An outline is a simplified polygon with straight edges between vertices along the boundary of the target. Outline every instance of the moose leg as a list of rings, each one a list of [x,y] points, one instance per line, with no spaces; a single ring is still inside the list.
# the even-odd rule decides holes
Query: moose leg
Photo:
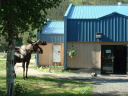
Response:
[[[26,78],[28,78],[27,74],[28,72],[29,60],[26,64]]]
[[[23,78],[25,81],[25,62],[22,62],[23,72]]]

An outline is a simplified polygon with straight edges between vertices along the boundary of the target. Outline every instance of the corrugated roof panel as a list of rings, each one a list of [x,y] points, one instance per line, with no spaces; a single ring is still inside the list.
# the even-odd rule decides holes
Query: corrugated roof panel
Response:
[[[64,34],[64,21],[48,21],[46,26],[43,28],[42,29],[42,34]]]
[[[72,6],[67,16],[68,19],[95,19],[100,18],[102,17],[116,12],[117,13],[128,16],[128,10],[127,12],[128,8],[128,5],[120,5],[122,6],[114,5],[72,5]]]

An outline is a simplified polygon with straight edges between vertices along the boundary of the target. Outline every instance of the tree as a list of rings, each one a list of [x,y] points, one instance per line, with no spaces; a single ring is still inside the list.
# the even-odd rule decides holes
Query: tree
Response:
[[[64,2],[63,0],[57,8],[52,8],[47,10],[48,14],[47,13],[47,18],[51,20],[63,20],[63,15],[64,17],[65,12],[67,9],[70,3],[69,0],[65,0]]]
[[[29,29],[29,36],[32,37],[33,35],[31,31],[41,27],[45,25],[45,23],[42,23],[46,21],[47,9],[58,6],[61,1],[62,0],[0,0],[0,35],[4,36],[8,42],[7,55],[6,72],[7,73],[6,76],[6,96],[13,96],[14,90],[14,78],[13,74],[14,68],[14,55],[15,39],[18,38],[18,35],[28,31]]]

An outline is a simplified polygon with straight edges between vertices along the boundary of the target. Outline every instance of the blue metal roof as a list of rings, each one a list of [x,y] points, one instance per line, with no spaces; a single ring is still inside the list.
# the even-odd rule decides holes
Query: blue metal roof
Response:
[[[48,21],[46,26],[43,28],[42,29],[42,34],[64,34],[64,21]]]
[[[122,5],[124,4],[120,5],[73,5],[71,3],[66,13],[65,12],[65,16],[67,16],[67,19],[97,19],[105,16],[108,15],[115,13],[121,14],[127,16],[128,16],[128,5]]]

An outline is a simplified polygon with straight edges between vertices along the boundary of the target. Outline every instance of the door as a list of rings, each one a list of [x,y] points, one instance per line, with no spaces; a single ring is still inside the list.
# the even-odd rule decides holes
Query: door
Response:
[[[118,74],[126,74],[126,58],[127,54],[126,56],[127,53],[126,46],[122,45],[102,45],[101,52],[101,73],[104,74],[113,74],[111,73]]]
[[[101,61],[102,59],[101,64],[102,64],[101,67],[101,73],[104,74],[109,74],[114,72],[113,68],[114,66],[114,58],[115,60],[114,53],[114,47],[110,45],[111,46],[103,45],[102,46],[101,51],[102,49],[101,56]]]
[[[61,62],[60,57],[61,59],[60,53],[61,49],[61,45],[53,45],[53,62]]]
[[[126,74],[126,58],[127,54],[126,56],[127,51],[126,50],[126,46],[121,45],[117,45],[117,47],[116,45],[114,49],[115,51],[115,56],[114,69],[114,74]]]

